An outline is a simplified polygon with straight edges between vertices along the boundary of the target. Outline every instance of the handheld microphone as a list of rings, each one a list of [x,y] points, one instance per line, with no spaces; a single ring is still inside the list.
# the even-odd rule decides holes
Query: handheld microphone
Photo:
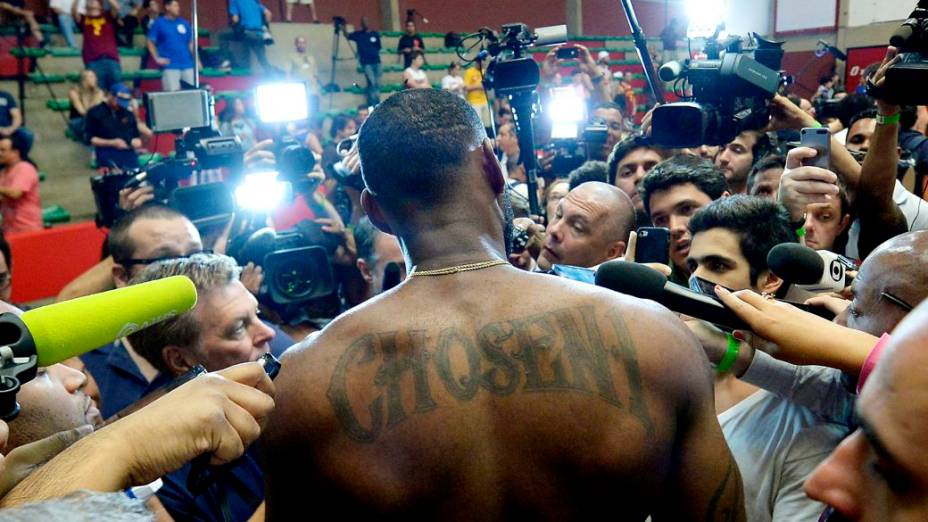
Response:
[[[687,288],[668,281],[666,276],[641,264],[617,260],[603,263],[596,272],[595,285],[639,298],[653,300],[676,312],[706,321],[727,330],[742,329],[750,329],[745,323],[719,301],[709,296],[695,292]]]
[[[385,266],[384,275],[382,283],[382,291],[385,292],[400,284],[401,280],[401,270],[398,264],[394,262],[390,262]]]
[[[8,312],[0,316],[0,414],[5,420],[16,416],[19,409],[14,397],[20,386],[35,377],[36,367],[45,367],[87,352],[165,320],[178,316],[194,307],[197,300],[196,288],[191,280],[184,276],[174,276],[50,305],[25,312],[20,316]]]
[[[783,243],[773,247],[768,254],[767,262],[771,271],[786,282],[793,284],[810,293],[834,292],[840,291],[851,283],[846,273],[846,269],[854,269],[853,264],[837,254],[823,250],[818,251],[797,243]]]

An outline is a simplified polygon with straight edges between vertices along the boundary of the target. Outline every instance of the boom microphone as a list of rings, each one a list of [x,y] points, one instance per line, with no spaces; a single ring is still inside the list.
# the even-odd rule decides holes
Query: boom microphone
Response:
[[[184,276],[174,276],[46,306],[25,312],[20,316],[10,313],[0,314],[0,416],[8,420],[19,411],[14,398],[20,384],[35,377],[35,368],[49,366],[107,344],[157,323],[177,316],[193,308],[197,300],[196,288],[191,280]]]
[[[671,282],[662,274],[641,264],[617,260],[601,264],[596,273],[595,285],[640,298],[653,300],[676,312],[709,322],[725,329],[750,329],[745,323],[719,301]]]

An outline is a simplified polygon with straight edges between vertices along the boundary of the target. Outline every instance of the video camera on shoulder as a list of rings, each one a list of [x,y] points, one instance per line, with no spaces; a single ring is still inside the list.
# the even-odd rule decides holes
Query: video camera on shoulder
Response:
[[[666,82],[673,81],[675,90],[684,101],[662,105],[655,109],[652,120],[652,137],[657,144],[669,148],[677,148],[726,144],[743,131],[764,128],[769,122],[768,102],[787,79],[779,72],[783,55],[782,43],[765,40],[755,33],[745,41],[738,36],[718,41],[718,31],[707,42],[705,50],[708,58],[704,60],[689,60],[668,62],[659,69],[659,77]],[[692,87],[691,95],[687,94],[687,87]]]
[[[872,83],[868,83],[868,94],[898,105],[922,105],[928,103],[928,94],[923,87],[928,79],[928,0],[920,0],[908,19],[892,34],[889,43],[901,53],[901,61],[888,68],[885,75],[885,82],[878,90]]]

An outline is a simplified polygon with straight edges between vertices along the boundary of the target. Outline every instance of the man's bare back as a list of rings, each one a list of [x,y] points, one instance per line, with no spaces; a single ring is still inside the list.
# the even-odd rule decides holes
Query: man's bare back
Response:
[[[266,430],[268,517],[279,520],[310,512],[346,516],[460,519],[565,518],[615,517],[641,520],[650,514],[655,519],[740,520],[744,517],[740,478],[714,416],[709,367],[695,340],[673,315],[659,307],[593,287],[503,266],[448,276],[417,277],[336,320],[317,337],[286,353],[277,383],[277,407]]]

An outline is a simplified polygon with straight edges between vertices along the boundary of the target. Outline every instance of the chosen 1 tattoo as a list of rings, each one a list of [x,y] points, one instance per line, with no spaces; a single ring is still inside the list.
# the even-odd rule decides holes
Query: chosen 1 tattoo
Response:
[[[615,312],[597,313],[593,306],[563,309],[486,324],[474,332],[451,326],[438,331],[414,330],[369,333],[351,342],[341,354],[335,366],[327,392],[327,397],[344,432],[356,442],[370,443],[411,416],[425,414],[441,406],[440,397],[447,396],[460,403],[465,403],[484,393],[502,397],[518,393],[560,392],[589,394],[617,409],[629,412],[641,422],[649,434],[654,430],[645,401],[636,348],[621,316]],[[616,345],[608,345],[604,338],[615,339]],[[620,367],[625,370],[614,376],[614,369]],[[404,402],[411,392],[414,402]]]

